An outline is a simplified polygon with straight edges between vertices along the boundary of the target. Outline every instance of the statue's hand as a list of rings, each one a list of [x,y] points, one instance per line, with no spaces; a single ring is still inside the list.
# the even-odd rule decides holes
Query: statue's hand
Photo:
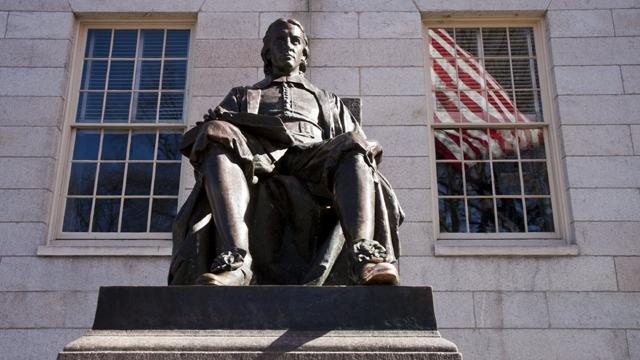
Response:
[[[275,170],[275,166],[271,163],[267,162],[263,159],[259,157],[255,156],[253,160],[254,172],[257,176],[262,177],[263,177],[270,174]]]
[[[203,115],[203,118],[205,122],[213,120],[217,118],[217,116],[214,111],[210,108],[209,108],[206,114]]]

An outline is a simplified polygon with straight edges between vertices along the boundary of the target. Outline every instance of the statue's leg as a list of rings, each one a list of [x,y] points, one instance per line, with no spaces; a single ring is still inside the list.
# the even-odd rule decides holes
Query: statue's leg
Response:
[[[250,199],[250,190],[244,173],[240,166],[232,160],[231,156],[222,146],[212,145],[204,157],[200,170],[204,176],[204,185],[217,231],[220,236],[220,246],[214,248],[222,249],[222,253],[215,258],[210,273],[202,275],[199,282],[215,285],[248,285],[251,279],[251,256],[249,252],[249,232],[246,217]]]
[[[358,153],[353,153],[344,157],[339,163],[335,173],[333,188],[334,202],[346,240],[346,244],[350,247],[356,281],[365,284],[398,284],[399,276],[396,266],[386,262],[386,249],[373,239],[375,227],[375,185],[371,167],[366,162],[363,155]]]
[[[336,170],[334,178],[334,203],[348,244],[361,239],[372,239],[374,234],[375,194],[374,181],[372,171],[362,155],[354,152],[343,157]]]

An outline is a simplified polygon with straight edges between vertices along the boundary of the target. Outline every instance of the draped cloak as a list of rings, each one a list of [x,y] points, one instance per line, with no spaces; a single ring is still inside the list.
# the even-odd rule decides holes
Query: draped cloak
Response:
[[[292,175],[275,174],[258,178],[254,172],[255,161],[269,162],[270,154],[249,154],[246,149],[235,149],[249,181],[251,197],[248,216],[250,252],[253,258],[254,284],[296,284],[313,285],[350,283],[348,264],[348,251],[343,234],[330,200],[317,196],[306,183]],[[209,271],[212,260],[221,250],[215,226],[203,184],[203,176],[198,170],[201,155],[208,148],[207,125],[204,121],[185,134],[181,146],[181,151],[194,165],[196,182],[193,189],[178,214],[173,226],[173,249],[168,281],[170,285],[193,284],[199,275]],[[377,143],[367,140],[359,124],[339,98],[333,94],[318,88],[303,78],[304,85],[316,98],[320,111],[318,122],[323,132],[323,139],[329,140],[345,134],[364,143],[362,151],[375,176],[375,221],[374,238],[387,249],[387,262],[395,263],[399,248],[398,229],[405,216],[388,181],[377,169],[382,151]],[[233,88],[216,110],[216,114],[223,112],[245,112],[257,114],[260,103],[261,91],[271,83],[269,77],[252,86]]]

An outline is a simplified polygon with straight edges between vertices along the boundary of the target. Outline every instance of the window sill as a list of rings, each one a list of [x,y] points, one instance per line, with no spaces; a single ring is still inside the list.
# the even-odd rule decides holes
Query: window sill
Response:
[[[575,256],[579,255],[579,250],[577,245],[567,244],[531,245],[500,244],[494,245],[485,245],[481,246],[476,244],[469,244],[469,241],[465,244],[460,240],[461,244],[435,244],[435,256]]]
[[[75,245],[47,245],[38,247],[37,256],[65,256],[69,257],[78,256],[142,256],[146,257],[151,256],[171,256],[172,250],[172,246],[157,246],[153,245],[143,246],[107,246]]]

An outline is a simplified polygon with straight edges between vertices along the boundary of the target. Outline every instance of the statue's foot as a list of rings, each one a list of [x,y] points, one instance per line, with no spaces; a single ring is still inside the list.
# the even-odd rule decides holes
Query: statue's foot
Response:
[[[397,285],[399,282],[399,274],[397,268],[393,265],[387,262],[381,262],[377,263],[367,263],[363,265],[360,274],[361,283],[365,285]]]
[[[198,285],[229,286],[240,286],[249,285],[251,281],[251,275],[246,273],[242,268],[231,271],[227,271],[220,273],[206,273],[202,274],[196,279],[195,284]]]

